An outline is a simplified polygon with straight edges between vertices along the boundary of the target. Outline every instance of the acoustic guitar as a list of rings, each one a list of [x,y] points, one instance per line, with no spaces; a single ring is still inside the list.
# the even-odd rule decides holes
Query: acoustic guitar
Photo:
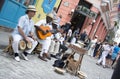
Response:
[[[42,40],[43,40],[52,35],[52,33],[49,26],[40,26],[41,30],[38,29],[36,25],[36,33],[38,38]],[[46,32],[45,35],[42,31],[42,30]]]

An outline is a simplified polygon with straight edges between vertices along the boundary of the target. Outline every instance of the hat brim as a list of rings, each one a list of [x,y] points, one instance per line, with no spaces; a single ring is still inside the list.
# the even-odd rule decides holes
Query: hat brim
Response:
[[[38,10],[34,9],[27,9],[27,11],[32,11],[36,12]]]

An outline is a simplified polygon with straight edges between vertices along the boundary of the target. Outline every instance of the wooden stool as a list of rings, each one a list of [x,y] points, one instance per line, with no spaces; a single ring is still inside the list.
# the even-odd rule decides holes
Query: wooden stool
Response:
[[[7,52],[11,55],[15,54],[14,53],[12,46],[13,38],[11,35],[9,38],[9,44],[3,51],[3,52]],[[18,50],[24,51],[26,48],[26,42],[24,40],[20,40],[18,48],[20,49]]]
[[[9,53],[10,55],[13,55],[14,54],[13,48],[12,48],[12,42],[13,42],[13,39],[12,36],[9,37],[9,45],[3,51],[3,52]],[[36,48],[34,49],[34,51],[33,51],[34,53],[39,53],[41,50],[42,45],[38,43],[38,45],[36,46]],[[26,49],[26,47],[27,45],[25,46],[25,45],[22,45],[22,43],[24,40],[23,41],[21,40],[22,42],[21,42],[21,45],[19,45],[20,49],[18,49],[23,51],[22,49]],[[30,45],[29,50],[32,46]],[[22,47],[23,46],[23,48]],[[22,49],[21,48],[22,48]]]
[[[33,54],[40,54],[41,48],[42,48],[42,44],[38,43],[38,44],[34,50],[33,49]]]
[[[13,39],[11,35],[9,38],[9,44],[3,51],[3,52],[7,52],[11,55],[13,55],[13,51],[12,44]]]

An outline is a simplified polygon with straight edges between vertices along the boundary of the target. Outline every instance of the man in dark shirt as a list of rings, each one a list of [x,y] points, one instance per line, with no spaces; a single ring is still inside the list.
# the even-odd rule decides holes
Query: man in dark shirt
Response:
[[[102,43],[101,45],[101,40],[95,44],[95,48],[94,51],[93,56],[94,58],[97,54],[97,53],[101,47]]]
[[[87,35],[85,30],[82,34],[81,32],[80,39],[80,40],[84,42]]]

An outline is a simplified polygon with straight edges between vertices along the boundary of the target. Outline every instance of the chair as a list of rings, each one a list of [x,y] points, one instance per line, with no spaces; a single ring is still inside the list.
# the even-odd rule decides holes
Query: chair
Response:
[[[82,60],[85,53],[86,53],[86,49],[80,48],[77,46],[70,44],[69,47],[70,48],[72,49],[72,52],[67,59],[68,63],[67,64],[66,70],[72,74],[77,75],[77,73],[80,69]],[[79,55],[79,59],[78,60],[74,60],[74,55],[77,53]]]

